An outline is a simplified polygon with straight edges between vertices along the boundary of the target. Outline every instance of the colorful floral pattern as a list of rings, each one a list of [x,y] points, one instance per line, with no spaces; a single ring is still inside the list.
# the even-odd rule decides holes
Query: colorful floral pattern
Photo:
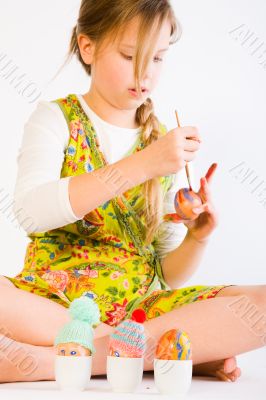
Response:
[[[98,304],[101,314],[101,321],[114,326],[127,317],[137,305],[145,309],[150,319],[181,305],[212,297],[225,285],[215,286],[196,286],[172,290],[164,282],[160,262],[153,245],[144,246],[145,222],[141,209],[144,201],[139,185],[95,208],[81,219],[65,226],[45,232],[32,233],[28,235],[30,241],[27,246],[23,270],[16,277],[7,277],[16,287],[47,298],[67,307],[73,299],[82,296],[92,297]],[[61,177],[77,175],[96,170],[106,165],[104,157],[99,149],[97,136],[93,126],[74,93],[53,101],[59,104],[68,124],[70,135],[61,172]],[[165,195],[171,184],[173,175],[158,178]],[[140,134],[131,153],[141,150],[144,146]],[[166,134],[165,125],[160,125],[162,134]],[[99,179],[105,178],[99,175]]]

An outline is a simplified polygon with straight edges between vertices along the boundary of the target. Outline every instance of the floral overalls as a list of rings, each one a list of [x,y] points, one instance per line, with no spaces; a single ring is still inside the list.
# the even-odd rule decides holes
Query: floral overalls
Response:
[[[144,223],[142,214],[137,212],[143,204],[144,200],[138,185],[106,202],[75,222],[59,228],[47,231],[27,234],[30,240],[27,246],[23,270],[16,277],[7,277],[16,287],[47,298],[67,307],[73,299],[82,296],[89,296],[97,302],[101,313],[101,321],[113,326],[129,316],[136,307],[145,309],[148,319],[156,317],[166,312],[185,304],[214,297],[221,288],[231,285],[209,286],[200,285],[170,290],[163,278],[161,264],[153,244],[147,246],[143,245]],[[98,169],[107,164],[103,155],[99,148],[99,142],[94,127],[75,94],[71,94],[53,101],[58,103],[67,121],[70,135],[61,172],[61,178],[90,172]],[[173,175],[160,177],[164,195],[170,187]],[[127,155],[142,149],[141,135],[138,135],[137,141]],[[167,133],[164,125],[159,124],[163,134]]]

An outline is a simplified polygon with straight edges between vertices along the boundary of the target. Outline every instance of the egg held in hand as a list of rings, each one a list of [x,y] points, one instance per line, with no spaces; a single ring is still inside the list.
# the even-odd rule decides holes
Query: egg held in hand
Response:
[[[194,191],[189,189],[190,188],[182,188],[176,193],[174,201],[174,205],[176,212],[176,213],[180,219],[185,220],[193,220],[197,218],[198,214],[194,213],[191,209],[202,206],[202,201],[199,195],[197,195]]]

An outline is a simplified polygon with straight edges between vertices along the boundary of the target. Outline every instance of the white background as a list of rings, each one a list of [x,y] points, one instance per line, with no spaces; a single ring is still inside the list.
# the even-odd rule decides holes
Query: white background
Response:
[[[265,248],[266,226],[266,172],[265,168],[266,134],[266,44],[252,54],[261,43],[266,42],[266,2],[262,0],[245,1],[241,0],[180,0],[172,2],[183,29],[182,39],[172,47],[166,59],[160,84],[151,96],[155,103],[157,115],[167,126],[169,130],[176,126],[174,110],[178,110],[181,124],[197,126],[203,139],[201,149],[195,161],[197,185],[213,161],[219,164],[211,185],[213,199],[220,216],[220,222],[212,237],[198,270],[186,284],[228,284],[247,285],[266,284]],[[40,98],[33,102],[29,96],[30,90],[22,95],[3,75],[2,69],[6,63],[0,61],[1,156],[0,161],[0,224],[1,252],[0,274],[13,275],[21,271],[28,239],[24,231],[18,227],[9,211],[3,210],[12,200],[17,170],[16,158],[22,137],[24,124],[40,99],[52,100],[70,93],[84,93],[89,89],[90,79],[74,59],[53,82],[49,82],[62,64],[67,51],[72,27],[75,26],[80,0],[14,1],[0,1],[0,53],[18,67],[16,75],[26,74],[25,80],[35,83],[36,95],[41,92]],[[265,348],[249,353],[248,361],[265,363]],[[243,162],[243,169],[230,170]],[[251,176],[243,180],[248,170]],[[251,193],[260,182],[260,188]],[[250,39],[243,43],[248,34]]]

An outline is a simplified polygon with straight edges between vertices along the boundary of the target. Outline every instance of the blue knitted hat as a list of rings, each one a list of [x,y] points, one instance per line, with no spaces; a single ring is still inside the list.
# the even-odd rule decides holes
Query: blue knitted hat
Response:
[[[86,296],[80,296],[82,297],[73,300],[70,305],[69,310],[70,316],[72,317],[72,321],[69,322],[62,327],[58,333],[53,344],[57,345],[61,343],[67,343],[71,342],[79,344],[86,348],[90,350],[92,354],[96,351],[93,344],[93,329],[92,325],[99,324],[100,322],[100,312],[98,306],[94,301],[94,300]]]

